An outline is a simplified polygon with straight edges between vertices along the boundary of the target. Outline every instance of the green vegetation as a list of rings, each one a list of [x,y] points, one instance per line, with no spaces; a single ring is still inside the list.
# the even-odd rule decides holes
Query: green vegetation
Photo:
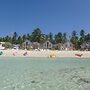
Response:
[[[63,44],[68,41],[68,38],[66,37],[68,37],[66,33],[63,33],[59,32],[55,35],[54,36],[51,32],[48,34],[43,34],[41,30],[38,28],[37,28],[32,32],[31,36],[29,33],[25,35],[21,36],[18,35],[16,31],[15,33],[14,31],[13,36],[10,36],[0,37],[0,42],[10,42],[12,44],[20,44],[20,46],[21,46],[23,42],[27,39],[31,41],[32,42],[37,42],[41,44],[42,44],[47,40],[49,40],[52,44],[56,44],[61,43]],[[70,35],[69,41],[74,45],[74,49],[76,50],[80,50],[81,49],[81,45],[84,43],[86,43],[90,42],[90,33],[86,34],[85,32],[86,31],[82,29],[80,32],[80,34],[79,36],[75,30],[73,31],[71,37]],[[13,46],[8,45],[5,47],[10,48]],[[89,45],[89,49],[90,51],[90,47]]]

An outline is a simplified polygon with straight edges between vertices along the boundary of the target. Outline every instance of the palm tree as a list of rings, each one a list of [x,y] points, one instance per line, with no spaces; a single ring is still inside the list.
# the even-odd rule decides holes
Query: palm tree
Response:
[[[79,48],[78,39],[77,32],[75,30],[72,32],[72,36],[70,40],[73,44],[75,49],[78,49]]]
[[[26,36],[28,40],[31,40],[31,37],[29,33],[28,32],[27,36]]]
[[[67,34],[65,33],[63,33],[63,42],[64,44],[67,40]]]
[[[79,42],[80,40],[80,44],[81,44],[85,42],[85,31],[82,29],[80,32],[80,37],[81,35]]]
[[[17,44],[17,40],[18,36],[17,32],[14,32],[12,39],[12,43],[15,44]]]
[[[22,37],[22,41],[24,42],[27,38],[28,37],[24,34]]]
[[[31,38],[32,42],[37,42],[41,43],[43,38],[41,30],[38,28],[36,28],[32,33]]]
[[[85,36],[85,31],[82,29],[80,32],[80,36],[83,37]]]
[[[56,43],[62,43],[63,41],[63,36],[61,32],[60,32],[55,35],[55,39]]]

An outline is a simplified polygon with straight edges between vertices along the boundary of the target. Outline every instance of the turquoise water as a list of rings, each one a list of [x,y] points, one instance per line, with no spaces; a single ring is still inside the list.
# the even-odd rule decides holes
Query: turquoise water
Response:
[[[57,58],[53,59],[47,58],[0,58],[0,90],[90,90],[90,59],[66,58]]]

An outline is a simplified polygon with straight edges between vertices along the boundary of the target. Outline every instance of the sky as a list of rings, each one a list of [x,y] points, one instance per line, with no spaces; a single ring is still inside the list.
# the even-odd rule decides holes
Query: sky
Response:
[[[62,32],[62,33],[66,32],[69,36],[73,30],[75,30],[79,33],[81,29],[84,29],[86,33],[90,33],[90,0],[0,0],[0,36],[12,35],[14,31],[21,35],[29,33],[31,34],[32,33],[34,29],[39,28],[41,29],[42,33],[48,34],[46,33],[52,32],[53,34],[57,34],[58,32]]]

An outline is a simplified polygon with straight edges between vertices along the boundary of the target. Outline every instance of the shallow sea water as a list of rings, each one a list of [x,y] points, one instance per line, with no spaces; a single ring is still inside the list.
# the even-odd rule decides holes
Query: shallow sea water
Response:
[[[0,58],[0,90],[90,90],[90,58],[86,59],[76,58],[57,58],[53,59],[49,58]]]

